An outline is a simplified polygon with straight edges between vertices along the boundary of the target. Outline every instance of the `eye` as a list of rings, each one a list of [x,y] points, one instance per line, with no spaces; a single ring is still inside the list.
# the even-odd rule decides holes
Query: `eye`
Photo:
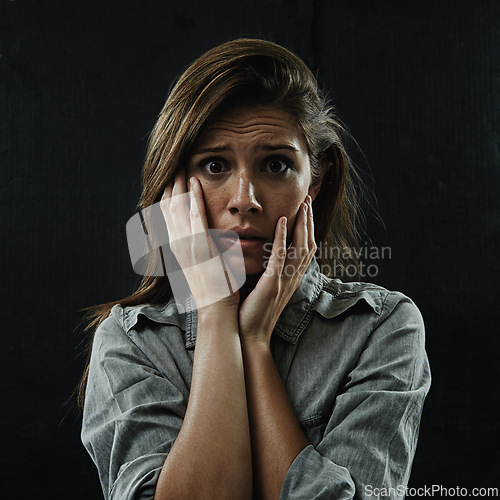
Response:
[[[280,174],[285,173],[289,169],[291,165],[291,161],[286,158],[275,158],[277,157],[268,159],[265,166],[268,171],[275,174]]]
[[[208,174],[218,174],[222,172],[226,167],[224,162],[220,159],[208,159],[210,160],[203,161],[200,165],[203,171]]]

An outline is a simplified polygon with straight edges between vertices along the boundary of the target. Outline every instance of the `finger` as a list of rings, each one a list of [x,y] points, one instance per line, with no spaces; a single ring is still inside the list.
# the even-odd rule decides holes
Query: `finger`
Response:
[[[160,202],[160,207],[164,217],[167,227],[172,227],[172,222],[170,210],[170,204],[172,193],[173,182],[169,182],[165,188],[162,196]]]
[[[172,180],[167,185],[164,190],[164,192],[160,201],[160,207],[167,227],[168,237],[171,242],[180,239],[182,236],[178,230],[176,222],[177,218],[174,214],[178,214],[180,210],[180,199],[174,199],[172,194],[175,182]]]
[[[298,275],[301,276],[305,273],[312,259],[312,252],[311,252],[309,236],[310,235],[309,226],[310,219],[309,214],[310,206],[306,200],[305,204],[304,215],[304,225],[303,238],[301,242],[302,246],[300,249],[300,262],[298,266]]]
[[[178,170],[175,176],[171,192],[169,208],[169,212],[171,219],[171,226],[168,227],[172,229],[172,237],[176,239],[188,237],[190,235],[190,231],[189,196],[186,190],[186,178],[185,169],[181,167]]]
[[[297,267],[297,271],[299,271],[301,263],[305,258],[308,252],[308,230],[307,226],[308,218],[307,214],[308,212],[308,207],[307,203],[303,202],[300,207],[296,219],[292,245],[288,252],[290,262]]]
[[[172,190],[172,183],[169,183],[165,188],[160,201],[160,206],[165,215],[168,213],[168,209],[170,205],[170,201]]]
[[[282,273],[286,260],[287,250],[286,246],[287,230],[287,217],[280,217],[277,224],[273,242],[273,246],[266,270],[264,274],[267,276],[273,276],[280,277]]]
[[[307,209],[307,222],[308,242],[307,253],[303,262],[301,272],[305,273],[310,264],[314,257],[317,248],[315,243],[314,234],[314,224],[312,208],[312,199],[309,195],[306,197]]]
[[[308,206],[309,204],[308,211],[308,232],[309,244],[309,248],[313,256],[317,249],[315,239],[314,222],[314,218],[312,206],[312,199],[308,194]]]
[[[191,177],[190,182],[190,189],[189,191],[191,207],[190,212],[190,217],[191,229],[193,234],[200,233],[208,233],[208,227],[202,189],[199,180],[194,177]]]
[[[183,194],[187,192],[186,175],[185,168],[181,166],[181,167],[177,169],[174,179],[174,183],[172,192],[172,196]]]
[[[191,233],[194,237],[192,240],[193,248],[192,250],[194,255],[202,256],[207,255],[211,258],[216,254],[215,250],[215,246],[209,235],[206,213],[201,185],[198,179],[194,177],[190,177],[190,188],[189,192],[191,208],[190,209],[190,221]]]
[[[308,246],[308,210],[309,208],[307,203],[303,202],[301,213],[301,223],[298,229],[297,237],[297,244],[301,251],[301,255],[307,252]]]
[[[163,193],[161,200],[167,199],[171,197],[172,194],[173,182],[174,181],[170,181],[166,186]]]
[[[305,209],[303,214],[304,218],[299,220],[296,226],[296,234],[294,240],[294,245],[296,245],[296,259],[294,263],[296,267],[297,271],[296,277],[302,277],[309,266],[314,256],[316,249],[314,238],[314,224],[312,210],[312,198],[308,195],[307,195],[304,203]],[[301,227],[303,228],[303,232],[301,231]],[[301,225],[303,221],[303,227]]]

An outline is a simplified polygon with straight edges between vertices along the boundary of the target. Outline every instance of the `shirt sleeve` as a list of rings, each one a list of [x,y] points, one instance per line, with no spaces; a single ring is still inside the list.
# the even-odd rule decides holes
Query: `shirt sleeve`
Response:
[[[308,445],[296,458],[285,477],[280,498],[285,499],[346,499],[403,498],[409,477],[416,446],[423,403],[430,386],[430,369],[425,351],[424,326],[420,312],[411,300],[399,294],[391,292],[384,303],[384,312],[368,337],[363,350],[336,397],[332,413],[324,431],[323,437],[317,446]]]
[[[173,383],[153,365],[141,350],[126,334],[112,314],[97,329],[93,344],[87,385],[82,428],[82,441],[97,467],[105,499],[127,500],[132,499],[153,499],[158,478],[167,455],[180,429],[185,411],[185,388]]]

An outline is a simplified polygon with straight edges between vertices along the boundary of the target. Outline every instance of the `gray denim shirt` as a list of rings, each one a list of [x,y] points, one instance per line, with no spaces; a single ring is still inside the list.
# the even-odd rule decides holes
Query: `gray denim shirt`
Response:
[[[271,342],[273,356],[298,420],[310,444],[296,458],[289,469],[282,487],[281,498],[307,500],[320,499],[375,498],[376,488],[385,488],[392,498],[398,498],[407,483],[416,446],[423,403],[430,386],[430,370],[424,346],[424,326],[419,310],[407,296],[368,283],[345,283],[321,275],[317,262],[313,261],[297,290],[284,310],[274,330]],[[196,311],[179,314],[174,301],[164,306],[144,305],[124,308],[115,306],[96,332],[91,358],[81,438],[98,469],[105,499],[153,499],[160,471],[182,425],[190,390],[197,322]]]

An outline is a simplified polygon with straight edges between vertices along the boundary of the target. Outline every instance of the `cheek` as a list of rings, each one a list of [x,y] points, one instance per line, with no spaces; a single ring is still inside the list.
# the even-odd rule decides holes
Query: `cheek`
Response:
[[[292,193],[289,190],[280,197],[280,203],[276,207],[275,217],[276,215],[276,222],[280,216],[287,216],[287,231],[289,236],[293,230],[296,219],[302,203],[304,201],[307,194],[307,190],[302,190],[298,189],[297,191]]]
[[[285,215],[287,218],[289,225],[293,225],[295,221],[298,214],[298,212],[300,208],[301,201],[294,200],[294,202],[293,203],[289,203],[285,206],[281,212],[281,215]]]
[[[209,228],[219,227],[218,222],[219,219],[224,210],[223,210],[227,203],[224,197],[224,192],[219,189],[215,189],[211,186],[199,179],[202,187],[206,215]]]

